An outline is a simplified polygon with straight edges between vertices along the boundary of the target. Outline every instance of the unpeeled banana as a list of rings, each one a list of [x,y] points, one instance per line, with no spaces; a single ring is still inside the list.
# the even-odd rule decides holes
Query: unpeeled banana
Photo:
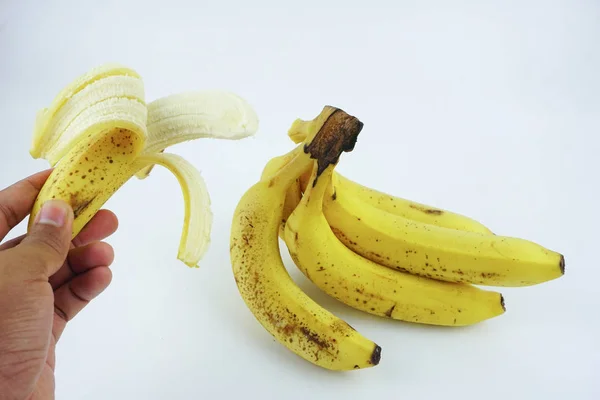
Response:
[[[534,285],[560,277],[564,274],[564,259],[562,255],[533,242],[517,238],[455,230],[412,220],[377,209],[341,191],[335,186],[329,186],[323,202],[324,213],[333,232],[348,248],[361,255],[384,266],[421,276],[451,282],[464,282],[483,285],[516,287]]]
[[[304,358],[326,368],[341,369],[339,365],[351,365],[354,353],[340,354],[335,366],[306,354],[304,346],[290,346],[289,333],[296,325],[287,310],[297,310],[297,303],[305,301],[320,319],[322,310],[311,300],[307,300],[290,278],[280,258],[278,243],[282,238],[294,263],[305,276],[324,292],[351,307],[381,317],[429,325],[458,326],[473,325],[506,313],[503,295],[497,291],[481,289],[476,284],[500,286],[527,286],[555,279],[564,274],[564,256],[527,240],[496,235],[484,225],[466,216],[386,194],[361,185],[335,172],[340,157],[329,157],[326,162],[316,155],[339,150],[346,122],[351,121],[362,129],[362,124],[353,117],[345,122],[338,118],[348,115],[336,107],[326,107],[311,121],[295,120],[287,134],[298,145],[288,153],[271,158],[263,168],[260,182],[251,188],[239,203],[233,222],[231,257],[238,288],[247,305],[264,327],[283,344]],[[305,316],[301,323],[326,338],[328,330],[321,320],[294,313]],[[295,167],[307,153],[313,158],[311,163]],[[332,121],[339,121],[339,129],[323,129],[332,126]],[[329,137],[329,140],[312,140],[319,137]],[[353,141],[345,146],[354,149]],[[287,173],[294,165],[294,174]],[[286,175],[285,183],[278,177]]]
[[[390,269],[364,258],[347,247],[334,235],[323,212],[323,198],[327,189],[331,184],[331,177],[336,164],[332,164],[319,175],[317,169],[313,169],[307,189],[301,201],[286,221],[284,238],[291,257],[304,275],[329,295],[352,307],[368,313],[411,322],[440,325],[455,326],[470,325],[503,314],[505,310],[503,298],[500,293],[484,290],[471,286],[433,280]]]
[[[183,192],[185,213],[177,258],[192,268],[197,265],[209,247],[212,221],[209,192],[201,175],[195,167],[180,156],[162,152],[169,146],[185,141],[203,137],[235,140],[254,135],[258,128],[258,119],[253,109],[246,101],[234,94],[222,91],[197,91],[170,95],[146,104],[142,79],[136,71],[118,64],[104,64],[75,79],[58,94],[49,106],[38,113],[30,153],[32,157],[46,159],[54,168],[36,199],[29,221],[30,228],[42,204],[49,199],[62,199],[69,203],[74,210],[73,236],[77,235],[103,204],[134,175],[141,179],[145,178],[153,165],[158,164],[167,168],[176,176]]]
[[[556,279],[564,274],[565,262],[563,255],[530,241],[519,238],[494,235],[488,227],[466,216],[397,197],[363,186],[335,172],[332,176],[332,182],[324,196],[324,214],[333,232],[346,246],[362,256],[384,266],[421,276],[451,282],[463,282],[482,285],[506,287],[530,286]],[[302,139],[313,129],[313,122],[297,119],[289,129],[288,136],[295,142]],[[300,184],[301,190],[306,190],[307,183],[305,174]],[[297,196],[290,193],[289,203],[295,202]]]
[[[302,190],[301,183],[302,177],[311,172],[309,168],[308,170],[294,180],[288,187],[284,202],[280,224],[279,235],[282,239],[284,234],[286,220],[299,203],[302,197]],[[264,167],[261,175],[261,179],[265,179],[273,175],[283,168],[289,162],[295,157],[300,154],[301,149],[298,145],[295,149],[284,155],[275,157],[269,160]]]
[[[316,134],[306,138],[304,145],[299,146],[295,156],[281,168],[274,168],[272,172],[266,171],[261,179],[246,191],[237,205],[232,221],[230,243],[230,256],[236,284],[245,303],[263,327],[283,345],[306,360],[324,368],[335,370],[347,370],[371,367],[380,363],[381,349],[378,345],[362,336],[345,322],[321,307],[299,289],[290,277],[282,261],[278,240],[282,212],[288,187],[298,180],[300,175],[311,168],[315,157],[320,166],[336,160],[343,151],[350,151],[360,130],[358,121],[339,110],[336,117],[325,122],[315,130]]]

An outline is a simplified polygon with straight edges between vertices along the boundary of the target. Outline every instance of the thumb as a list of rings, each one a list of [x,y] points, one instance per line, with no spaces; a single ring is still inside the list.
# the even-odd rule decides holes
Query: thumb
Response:
[[[49,200],[43,204],[32,225],[29,232],[15,250],[22,255],[28,265],[24,267],[36,275],[42,275],[46,278],[54,274],[63,264],[70,248],[72,231],[73,211],[69,204],[61,200]]]

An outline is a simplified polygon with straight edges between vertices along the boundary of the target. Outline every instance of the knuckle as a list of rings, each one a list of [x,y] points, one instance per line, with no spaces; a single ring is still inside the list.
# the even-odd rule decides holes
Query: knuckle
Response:
[[[55,303],[54,306],[54,310],[55,314],[65,322],[69,322],[71,319],[65,311],[59,306]]]

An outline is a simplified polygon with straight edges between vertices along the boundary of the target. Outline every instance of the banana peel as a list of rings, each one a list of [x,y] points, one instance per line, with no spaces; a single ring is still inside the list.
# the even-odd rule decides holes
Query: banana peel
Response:
[[[183,157],[165,152],[172,145],[201,138],[239,140],[254,135],[258,129],[258,117],[251,105],[236,94],[225,91],[211,90],[177,93],[146,103],[142,77],[134,70],[119,63],[99,66],[76,78],[57,94],[50,105],[37,113],[30,153],[34,159],[45,159],[54,169],[39,193],[31,213],[28,226],[29,230],[43,203],[51,199],[61,199],[70,204],[74,212],[72,237],[76,236],[109,198],[131,178],[145,179],[154,165],[161,165],[174,174],[180,184],[184,200],[185,213],[177,258],[190,267],[196,267],[208,249],[212,222],[209,191],[199,171]]]

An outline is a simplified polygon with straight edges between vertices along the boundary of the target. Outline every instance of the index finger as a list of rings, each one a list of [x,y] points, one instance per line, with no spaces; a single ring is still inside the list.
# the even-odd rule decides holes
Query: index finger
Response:
[[[53,169],[48,169],[29,176],[8,187],[0,192],[0,241],[17,225],[30,213],[39,192]]]

